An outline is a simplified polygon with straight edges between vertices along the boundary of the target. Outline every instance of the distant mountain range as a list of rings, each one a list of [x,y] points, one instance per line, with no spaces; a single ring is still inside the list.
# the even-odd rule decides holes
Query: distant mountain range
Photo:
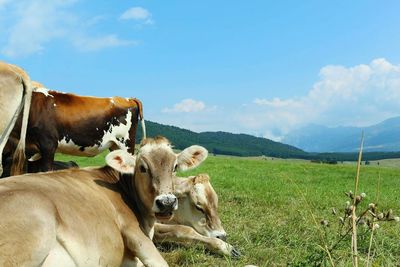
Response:
[[[310,125],[297,130],[290,133],[284,137],[283,142],[300,148],[309,152],[356,152],[359,148],[362,131],[364,131],[364,151],[379,151],[383,152],[396,151],[400,151],[400,117],[394,117],[378,124],[363,128],[353,127],[339,127],[333,128],[317,125]]]
[[[283,158],[292,158],[307,159],[327,162],[344,161],[353,161],[357,159],[357,153],[353,152],[329,153],[310,153],[291,145],[276,142],[265,138],[257,137],[245,134],[235,134],[224,132],[205,132],[199,133],[173,126],[165,125],[150,121],[146,121],[146,127],[148,136],[153,137],[157,135],[161,135],[167,137],[177,149],[183,149],[191,145],[196,144],[204,146],[211,153],[217,155],[250,156],[263,156]],[[363,155],[363,160],[373,160],[387,158],[400,158],[400,152],[368,152]],[[360,130],[354,130],[353,135],[354,143],[349,144],[349,148],[352,145],[356,148],[352,151],[357,151],[360,138]],[[137,141],[141,141],[141,131],[140,124],[137,133]],[[327,139],[334,142],[341,139],[336,139],[334,134]],[[387,122],[390,128],[391,123]],[[399,124],[400,126],[400,118],[398,118]],[[321,137],[327,138],[322,135]],[[370,140],[376,140],[371,138]],[[346,141],[347,139],[343,136]]]

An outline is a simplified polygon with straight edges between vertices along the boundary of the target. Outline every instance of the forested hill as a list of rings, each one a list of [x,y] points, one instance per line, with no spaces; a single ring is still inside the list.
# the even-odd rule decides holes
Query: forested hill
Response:
[[[196,144],[204,146],[210,153],[219,154],[239,156],[259,156],[264,155],[273,157],[288,158],[303,158],[307,156],[307,153],[295,147],[270,140],[245,134],[235,134],[224,132],[206,132],[198,133],[173,126],[169,126],[149,121],[146,121],[147,136],[152,137],[159,135],[167,137],[177,149],[183,149],[191,145]],[[141,140],[141,129],[139,126],[137,133],[137,140]]]
[[[293,146],[277,142],[267,139],[244,134],[235,134],[224,132],[206,132],[198,133],[188,130],[172,126],[165,125],[149,121],[146,122],[147,133],[149,137],[153,137],[157,135],[161,135],[167,137],[172,143],[174,147],[181,150],[194,144],[202,145],[207,148],[210,153],[216,154],[240,156],[264,156],[283,158],[294,158],[314,160],[325,162],[350,161],[356,161],[359,154],[354,152],[348,153],[309,153]],[[363,154],[363,160],[376,160],[388,158],[400,158],[400,152],[367,152]],[[140,142],[142,134],[140,125],[137,132],[137,141]]]

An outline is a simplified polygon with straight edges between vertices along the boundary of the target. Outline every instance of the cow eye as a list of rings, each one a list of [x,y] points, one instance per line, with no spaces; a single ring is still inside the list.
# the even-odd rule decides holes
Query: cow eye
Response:
[[[142,165],[140,167],[140,172],[142,173],[146,173],[147,172],[146,168]]]
[[[204,211],[201,207],[196,205],[195,208],[199,211],[203,213],[204,213]]]

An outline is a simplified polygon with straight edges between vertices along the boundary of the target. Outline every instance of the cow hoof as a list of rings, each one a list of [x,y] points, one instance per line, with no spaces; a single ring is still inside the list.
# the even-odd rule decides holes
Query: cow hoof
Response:
[[[241,255],[240,251],[233,247],[231,253],[231,257],[237,259],[241,257]]]

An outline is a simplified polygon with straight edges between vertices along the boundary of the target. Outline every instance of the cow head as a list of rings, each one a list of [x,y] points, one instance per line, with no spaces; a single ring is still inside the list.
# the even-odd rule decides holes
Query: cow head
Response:
[[[176,186],[176,194],[178,195],[180,208],[179,209],[179,215],[175,218],[181,220],[178,223],[184,224],[192,227],[199,233],[205,236],[218,238],[224,240],[226,239],[226,233],[222,225],[217,211],[218,205],[218,197],[209,181],[209,176],[206,174],[201,174],[196,176],[192,176],[186,179],[178,178],[180,182]]]
[[[119,152],[111,152],[107,157],[107,164],[122,173],[134,173],[134,177],[133,181],[137,196],[141,201],[146,211],[149,212],[159,220],[168,220],[172,218],[173,213],[178,207],[178,201],[176,197],[173,193],[174,191],[173,176],[177,170],[184,170],[191,169],[199,165],[206,158],[208,153],[205,148],[198,146],[192,146],[184,150],[180,153],[174,153],[168,140],[163,137],[157,137],[155,138],[148,138],[143,141],[136,157],[131,155],[125,160],[120,156]]]

